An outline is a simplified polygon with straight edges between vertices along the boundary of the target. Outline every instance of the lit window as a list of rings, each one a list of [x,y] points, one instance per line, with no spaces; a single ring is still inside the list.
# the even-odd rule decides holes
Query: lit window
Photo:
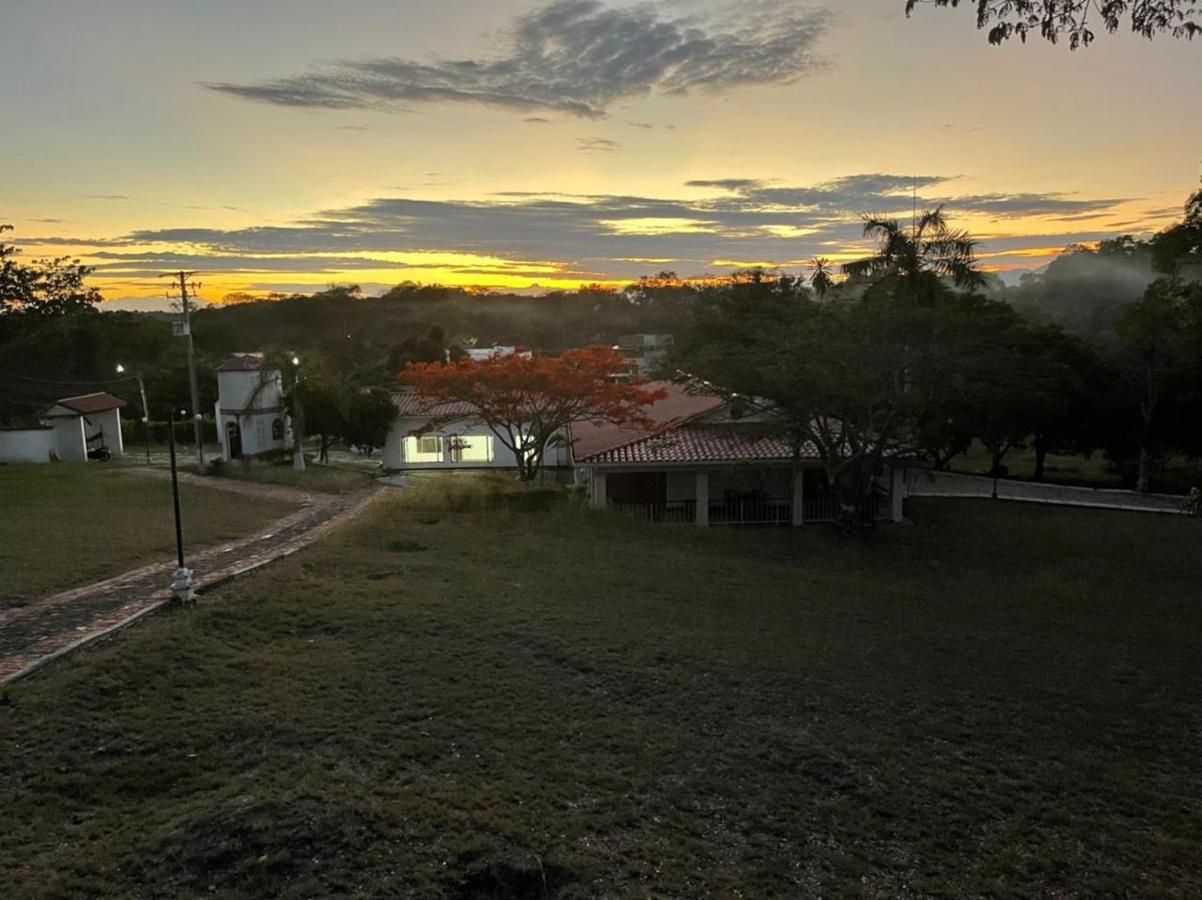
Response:
[[[405,437],[405,461],[409,463],[444,463],[442,438],[440,436],[424,435],[419,437],[411,436]]]
[[[466,435],[453,438],[449,441],[452,461],[464,463],[484,463],[491,462],[493,458],[492,447],[492,437],[487,435]]]

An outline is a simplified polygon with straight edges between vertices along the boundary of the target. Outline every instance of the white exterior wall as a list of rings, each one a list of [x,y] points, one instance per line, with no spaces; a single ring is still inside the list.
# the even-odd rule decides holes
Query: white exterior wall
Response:
[[[0,431],[0,462],[9,463],[49,463],[55,451],[55,429],[51,428]]]
[[[754,491],[763,491],[768,500],[789,500],[792,493],[792,472],[789,468],[748,465],[715,469],[711,481],[711,499],[722,500],[727,490],[743,493]]]
[[[386,469],[421,468],[476,469],[482,468],[513,469],[517,467],[516,457],[485,424],[476,420],[457,420],[432,429],[429,418],[396,418],[389,432],[383,452],[383,464]],[[491,437],[492,448],[491,461],[452,461],[451,440],[457,437]],[[443,437],[441,460],[414,459],[406,449],[406,438],[418,430],[425,436]],[[547,448],[544,465],[553,468],[568,465],[568,449],[565,445]]]
[[[218,389],[219,403],[224,410],[243,410],[249,408],[254,397],[253,407],[257,409],[269,409],[282,406],[283,387],[280,373],[272,370],[254,370],[250,371],[232,371],[218,372]]]
[[[123,439],[121,429],[119,408],[102,412],[89,414],[84,418],[85,432],[87,437],[103,433],[103,444],[109,450],[112,457],[116,458],[124,455]],[[98,441],[92,448],[100,446]]]
[[[49,420],[55,434],[55,452],[59,460],[66,462],[86,461],[85,425],[82,416],[71,416],[54,418]]]
[[[241,453],[243,457],[253,457],[269,451],[284,449],[290,444],[290,422],[283,407],[283,388],[280,373],[273,371],[254,370],[218,372],[218,399],[215,409],[218,431],[224,459],[231,459],[227,427],[232,423],[237,424],[241,435]],[[280,439],[273,438],[272,425],[277,419],[283,424],[283,433]]]

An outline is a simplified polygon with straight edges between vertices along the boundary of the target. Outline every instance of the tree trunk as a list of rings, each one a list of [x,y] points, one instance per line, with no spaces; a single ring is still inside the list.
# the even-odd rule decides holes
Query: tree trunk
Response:
[[[1136,491],[1143,493],[1147,493],[1150,488],[1151,450],[1149,443],[1145,438],[1141,438],[1138,462],[1136,484]]]
[[[839,519],[846,523],[872,520],[871,500],[872,474],[876,459],[874,455],[853,458],[844,462],[837,469],[832,480],[835,495],[839,505]]]
[[[1136,484],[1136,491],[1143,493],[1149,492],[1150,487],[1150,473],[1152,461],[1152,427],[1158,392],[1156,382],[1154,359],[1150,354],[1146,359],[1145,366],[1146,391],[1145,398],[1141,405],[1142,423]]]
[[[1037,437],[1034,444],[1035,460],[1034,480],[1038,482],[1043,482],[1045,475],[1045,464],[1048,451],[1046,442]]]
[[[293,463],[293,470],[300,472],[305,471],[305,462],[303,449],[304,431],[304,420],[303,405],[298,395],[293,398],[293,421],[295,448]]]

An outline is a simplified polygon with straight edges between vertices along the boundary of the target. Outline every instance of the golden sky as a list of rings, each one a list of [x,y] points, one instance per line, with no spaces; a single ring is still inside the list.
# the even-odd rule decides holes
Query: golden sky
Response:
[[[913,206],[945,205],[954,223],[983,238],[982,263],[995,272],[1039,268],[1068,244],[1124,233],[1148,234],[1173,220],[1198,178],[1202,117],[1191,115],[1202,70],[1199,43],[1103,35],[1086,51],[1036,42],[992,48],[974,27],[972,10],[921,10],[907,21],[901,0],[805,4],[784,0],[673,0],[651,4],[572,0],[438,0],[270,0],[167,4],[144,0],[42,0],[8,9],[0,36],[0,97],[9,123],[0,150],[6,176],[0,212],[28,256],[75,254],[99,268],[94,279],[115,306],[162,306],[161,271],[199,269],[206,301],[234,292],[300,291],[353,282],[374,293],[404,280],[526,289],[624,282],[665,268],[697,276],[759,263],[801,272],[815,254],[840,262],[863,253],[858,216],[871,211],[908,219]]]

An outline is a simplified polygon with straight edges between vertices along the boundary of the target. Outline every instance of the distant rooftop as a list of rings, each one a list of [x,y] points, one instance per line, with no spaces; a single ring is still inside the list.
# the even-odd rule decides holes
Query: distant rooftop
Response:
[[[259,353],[239,353],[231,356],[216,370],[220,372],[257,371],[263,367],[263,355]]]
[[[104,392],[98,392],[56,400],[51,409],[55,407],[61,407],[78,415],[84,415],[103,412],[124,407],[127,403],[120,398]],[[48,417],[54,417],[49,410]]]

